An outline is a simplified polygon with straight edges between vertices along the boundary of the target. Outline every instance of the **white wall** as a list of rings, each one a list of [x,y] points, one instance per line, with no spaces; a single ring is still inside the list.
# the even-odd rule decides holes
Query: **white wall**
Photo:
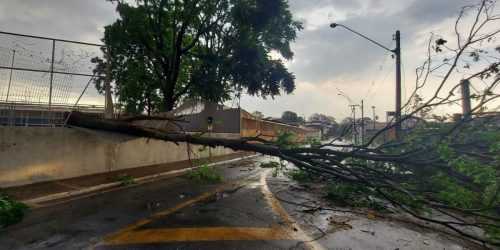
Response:
[[[5,187],[22,185],[45,181],[55,180],[138,167],[187,160],[188,158],[185,143],[176,144],[159,140],[129,137],[122,135],[74,128],[22,127],[8,127],[0,126],[0,187]],[[191,145],[193,151],[196,155],[191,158],[208,157],[208,150],[199,152],[200,146]],[[212,156],[234,153],[231,149],[222,148],[211,149]]]

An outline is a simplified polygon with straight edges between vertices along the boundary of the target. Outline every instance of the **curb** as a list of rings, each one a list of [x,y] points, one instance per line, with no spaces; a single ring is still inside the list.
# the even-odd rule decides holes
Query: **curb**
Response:
[[[40,203],[48,202],[59,199],[68,198],[74,196],[87,194],[105,189],[122,186],[122,182],[111,182],[94,186],[71,191],[56,193],[44,196],[26,200],[21,201],[29,206],[34,208],[41,207]],[[155,181],[160,178],[167,177],[179,174],[187,173],[187,172],[198,168],[202,166],[193,167],[170,171],[136,178],[133,179],[136,183],[128,187],[140,185]],[[246,156],[218,162],[214,162],[206,165],[210,166],[214,166],[221,165],[242,160],[255,157],[260,156],[260,154],[256,154],[254,155]]]

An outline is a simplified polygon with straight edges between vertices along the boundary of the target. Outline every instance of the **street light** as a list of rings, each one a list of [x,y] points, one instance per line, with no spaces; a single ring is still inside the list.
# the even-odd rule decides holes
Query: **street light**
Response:
[[[338,93],[338,95],[344,97],[349,103],[350,105],[352,102],[352,101],[347,95],[340,93]]]
[[[400,36],[400,32],[398,29],[395,33],[396,49],[390,49],[376,41],[348,27],[342,24],[335,23],[331,23],[330,26],[332,28],[341,27],[369,41],[385,50],[390,52],[394,54],[396,59],[396,90],[395,113],[395,135],[398,140],[400,136],[401,126],[400,121],[401,123],[401,59]]]

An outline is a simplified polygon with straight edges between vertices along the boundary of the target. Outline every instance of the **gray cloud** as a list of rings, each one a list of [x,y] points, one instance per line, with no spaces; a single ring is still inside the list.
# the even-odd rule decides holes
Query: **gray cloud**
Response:
[[[439,22],[446,18],[456,17],[459,11],[460,7],[475,2],[477,3],[477,1],[465,0],[441,0],[437,1],[431,0],[424,0],[420,1],[415,1],[405,9],[403,13],[399,14],[403,15],[416,26],[422,26],[430,23],[434,23]]]
[[[46,36],[50,36],[74,40],[83,40],[93,42],[98,42],[102,35],[101,29],[105,25],[113,22],[116,17],[113,5],[109,2],[102,0],[32,0],[3,0],[0,4],[0,29],[6,31]]]
[[[257,98],[246,98],[247,107],[251,110],[265,110],[266,114],[277,115],[287,109],[294,110],[301,114],[309,115],[314,112],[321,112],[345,117],[345,100],[339,100],[334,92],[337,86],[346,91],[351,91],[351,97],[364,94],[374,71],[382,61],[386,52],[342,29],[329,29],[328,23],[335,20],[343,23],[389,46],[394,31],[399,28],[402,32],[403,58],[410,62],[418,62],[420,58],[414,57],[422,45],[415,42],[421,33],[430,32],[429,28],[441,24],[447,19],[454,18],[460,7],[477,0],[300,0],[289,0],[292,12],[298,17],[304,20],[307,28],[302,31],[294,44],[295,58],[289,65],[290,70],[297,75],[298,91],[292,95],[277,98],[277,101],[269,100],[263,101]],[[14,32],[93,42],[98,42],[102,36],[103,26],[112,23],[116,18],[114,6],[106,0],[1,0],[0,5],[0,30]],[[392,79],[379,88],[383,93],[379,92],[376,100],[372,100],[379,110],[390,110],[393,104]],[[411,63],[407,69],[406,76],[413,76]],[[393,62],[387,58],[388,70],[393,70]]]
[[[293,0],[289,2],[292,12],[305,12],[332,5],[339,9],[339,10],[348,11],[360,8],[362,6],[359,0]]]
[[[299,80],[311,82],[320,82],[348,75],[355,77],[362,76],[366,71],[374,68],[387,53],[382,49],[368,42],[341,28],[330,29],[326,21],[324,26],[314,30],[305,30],[300,33],[297,41],[294,46],[295,54],[294,61],[290,64],[290,68],[297,76]],[[387,1],[375,0],[367,3],[368,8],[350,14],[341,22],[354,29],[369,36],[387,46],[392,44],[392,36],[395,30],[400,29],[402,33],[402,40],[403,46],[410,43],[419,32],[450,17],[454,17],[461,6],[470,1],[464,0],[422,0],[410,2],[399,1],[399,6],[395,6],[399,11],[384,13],[377,10],[387,4],[394,4]],[[303,13],[303,7],[309,12],[313,11],[312,7],[323,8],[314,4],[296,4],[295,11]],[[335,9],[346,9],[346,1],[320,1],[329,3]],[[356,6],[360,3],[354,2],[351,7]],[[300,0],[295,0],[294,2],[305,2]],[[327,20],[328,16],[322,17]]]
[[[362,1],[356,0],[290,0],[290,5],[293,12],[305,14],[330,7],[337,12],[345,13],[346,17],[342,22],[362,32],[387,45],[391,44],[391,36],[395,29],[401,29],[403,34],[403,42],[411,40],[414,34],[432,23],[436,23],[455,14],[459,7],[471,0],[425,0],[411,1],[377,0]],[[0,29],[8,31],[96,42],[101,38],[103,26],[112,22],[116,17],[112,4],[103,0],[89,0],[85,1],[77,0],[4,0],[0,5]],[[315,19],[324,19],[325,25],[313,30],[305,30],[300,33],[297,41],[294,46],[296,56],[294,62],[290,64],[290,69],[296,73],[298,79],[311,82],[328,80],[339,76],[362,72],[367,68],[373,67],[384,55],[383,51],[343,30],[339,29],[333,30],[328,27],[329,17],[326,12],[324,16],[314,16]],[[396,8],[400,11],[389,11]]]

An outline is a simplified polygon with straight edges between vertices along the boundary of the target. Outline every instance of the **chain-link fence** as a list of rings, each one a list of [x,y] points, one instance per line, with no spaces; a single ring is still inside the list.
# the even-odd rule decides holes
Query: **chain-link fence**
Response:
[[[92,83],[94,77],[93,70],[96,66],[90,60],[95,57],[103,57],[101,49],[102,45],[89,43],[3,32],[0,31],[0,125],[47,126],[45,125],[55,126],[63,124],[65,119],[65,114],[74,109],[99,114],[103,114],[105,97],[98,93]]]

